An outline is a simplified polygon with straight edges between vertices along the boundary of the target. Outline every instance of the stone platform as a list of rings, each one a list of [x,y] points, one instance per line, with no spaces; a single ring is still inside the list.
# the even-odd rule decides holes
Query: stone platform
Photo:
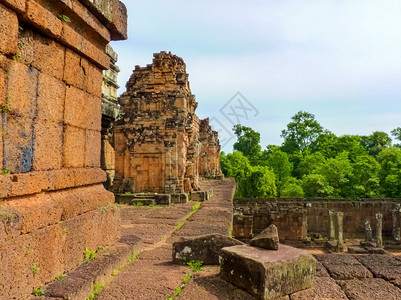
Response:
[[[258,299],[268,300],[291,294],[309,288],[313,287],[313,281],[316,271],[316,261],[309,252],[281,244],[278,251],[264,249],[247,245],[240,245],[231,247],[223,248],[221,255],[221,278],[239,287],[243,288],[253,295]]]

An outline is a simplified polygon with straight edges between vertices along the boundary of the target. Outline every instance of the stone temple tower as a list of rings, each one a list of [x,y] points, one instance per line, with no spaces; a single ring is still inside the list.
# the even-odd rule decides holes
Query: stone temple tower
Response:
[[[198,190],[199,159],[202,144],[199,140],[199,133],[200,121],[195,112],[198,104],[190,88],[186,66],[182,58],[166,52],[161,52],[154,55],[153,63],[144,67],[136,66],[134,71],[126,85],[126,91],[119,99],[121,110],[120,116],[114,126],[114,142],[116,154],[115,168],[114,191],[119,193],[128,192],[180,193]]]

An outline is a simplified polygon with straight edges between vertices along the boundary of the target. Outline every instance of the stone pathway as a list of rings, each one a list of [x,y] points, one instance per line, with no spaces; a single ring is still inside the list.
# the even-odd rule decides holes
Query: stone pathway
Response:
[[[171,262],[172,258],[172,243],[183,236],[195,236],[212,233],[228,234],[232,223],[232,197],[236,183],[230,179],[226,179],[222,182],[216,181],[203,181],[202,190],[213,190],[214,194],[211,200],[202,203],[201,208],[187,220],[186,217],[196,203],[191,201],[185,204],[178,204],[168,207],[124,207],[122,213],[123,241],[134,243],[140,253],[138,258],[123,270],[116,273],[115,279],[103,289],[95,298],[107,300],[112,299],[166,299],[174,294],[181,284],[186,275],[191,269],[186,266],[173,265]]]
[[[186,204],[179,204],[168,207],[124,207],[122,212],[123,226],[123,242],[135,244],[136,251],[140,252],[138,258],[123,270],[115,270],[115,278],[94,298],[103,300],[116,299],[146,299],[165,300],[173,296],[176,291],[181,291],[174,299],[209,300],[250,300],[255,299],[244,291],[220,279],[218,266],[204,266],[200,272],[193,273],[188,266],[172,265],[172,243],[176,241],[183,236],[195,236],[213,233],[228,234],[232,223],[232,206],[231,199],[235,183],[227,178],[223,183],[216,181],[204,181],[201,187],[205,190],[214,190],[215,195],[211,200],[202,203],[201,208],[189,218],[185,218],[196,203],[191,201]],[[281,300],[296,300],[345,299],[362,300],[401,299],[401,257],[397,257],[390,254],[375,255],[321,254],[315,256],[318,261],[314,288],[281,298]],[[191,273],[191,279],[185,284],[184,289],[179,290],[186,275]]]

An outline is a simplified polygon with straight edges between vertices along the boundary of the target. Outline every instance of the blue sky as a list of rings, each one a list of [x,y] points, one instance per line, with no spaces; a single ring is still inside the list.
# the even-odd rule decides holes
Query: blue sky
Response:
[[[388,132],[401,125],[401,0],[250,0],[154,1],[124,0],[128,10],[129,41],[113,42],[112,45],[119,55],[119,65],[121,72],[119,77],[120,93],[124,92],[125,84],[136,64],[143,66],[152,62],[153,52],[169,51],[184,58],[190,78],[191,88],[199,103],[197,114],[202,118],[211,117],[217,129],[232,129],[232,117],[226,118],[220,109],[239,91],[247,100],[240,100],[250,109],[249,102],[257,109],[242,118],[242,124],[253,128],[261,133],[262,147],[271,144],[282,144],[280,133],[296,112],[302,110],[313,113],[322,126],[337,134],[358,134],[367,135],[376,130]],[[233,139],[225,145],[223,150],[231,152]],[[230,137],[222,131],[223,140]]]

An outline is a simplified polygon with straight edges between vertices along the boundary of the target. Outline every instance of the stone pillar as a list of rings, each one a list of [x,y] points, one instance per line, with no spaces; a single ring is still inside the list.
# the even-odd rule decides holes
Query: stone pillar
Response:
[[[376,239],[377,247],[379,248],[383,248],[382,230],[382,223],[383,215],[381,213],[377,213],[376,216],[377,221],[376,232]]]
[[[400,234],[401,236],[400,227],[400,218],[401,210],[399,206],[397,205],[395,209],[394,209],[392,213],[393,221],[393,229],[392,234],[393,232],[393,239],[398,242],[400,242],[401,239]]]
[[[328,211],[329,215],[329,222],[328,235],[328,239],[331,240],[335,240],[335,233],[334,216],[334,212],[330,210]]]
[[[366,220],[365,223],[365,242],[367,242],[367,243],[372,241],[373,237],[372,236],[372,230],[371,225],[369,220]]]
[[[337,243],[337,252],[342,252],[344,251],[343,234],[343,212],[336,212],[335,214],[336,218],[337,228],[336,232],[337,236],[336,235]]]

